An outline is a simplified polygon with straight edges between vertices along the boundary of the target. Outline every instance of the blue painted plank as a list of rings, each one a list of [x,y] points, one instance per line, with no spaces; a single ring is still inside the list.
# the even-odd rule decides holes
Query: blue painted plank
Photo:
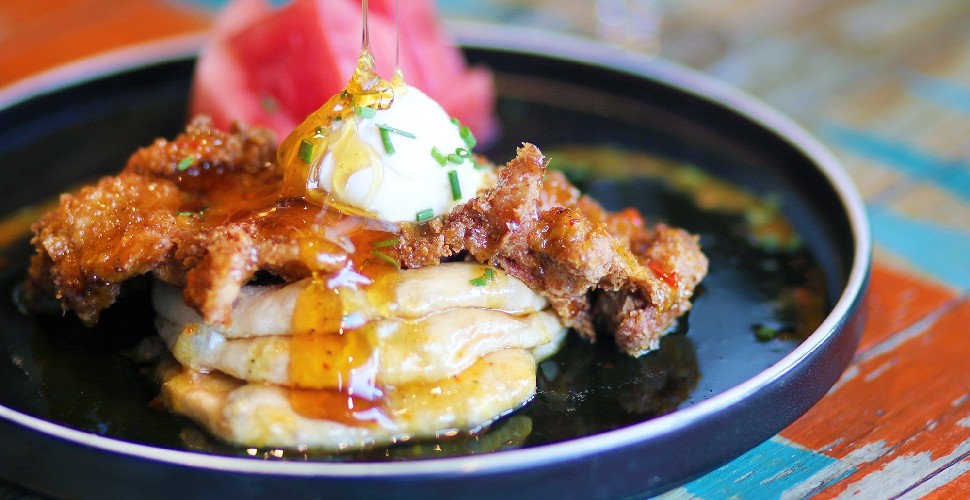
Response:
[[[869,207],[869,214],[873,237],[877,245],[905,259],[916,268],[928,274],[934,278],[959,290],[970,291],[970,231],[941,226],[928,221],[914,219],[895,212],[888,207],[876,204]]]
[[[792,489],[826,469],[830,469],[838,460],[790,443],[779,437],[775,437],[753,449],[737,459],[709,474],[686,485],[678,492],[674,491],[672,497],[677,497],[679,493],[706,500],[714,500],[734,498],[778,498],[785,492]],[[826,480],[824,484],[831,484],[853,472],[855,468],[848,468],[844,473]]]
[[[970,175],[970,163],[962,159],[942,159],[928,152],[922,151],[901,141],[880,137],[874,134],[835,123],[827,123],[821,127],[821,135],[832,144],[844,150],[878,162],[916,179],[934,182],[939,188],[947,191],[961,199],[970,201],[970,181],[951,180],[955,177]]]
[[[909,93],[922,99],[939,105],[944,108],[970,115],[970,88],[965,84],[920,74],[912,74],[907,80]]]

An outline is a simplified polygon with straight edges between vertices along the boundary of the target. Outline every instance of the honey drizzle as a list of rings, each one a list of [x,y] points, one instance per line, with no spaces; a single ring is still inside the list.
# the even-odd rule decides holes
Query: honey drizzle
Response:
[[[343,221],[353,221],[353,226],[346,236],[354,249],[344,267],[333,273],[314,271],[309,285],[298,296],[293,315],[290,354],[291,403],[295,411],[304,416],[358,425],[363,421],[372,421],[387,418],[383,411],[383,392],[377,381],[378,356],[370,324],[357,325],[347,319],[359,312],[342,297],[344,291],[357,286],[369,286],[387,273],[396,273],[396,267],[370,254],[374,244],[397,234],[369,228],[366,219],[356,216],[344,216]],[[310,263],[319,261],[317,249],[324,249],[334,243],[311,237],[301,239],[301,258]],[[394,300],[387,291],[378,300]]]
[[[398,237],[398,228],[395,224],[347,213],[330,206],[319,207],[298,199],[278,199],[281,183],[277,172],[269,172],[255,176],[231,173],[201,172],[197,174],[180,176],[178,182],[185,191],[199,194],[188,199],[181,208],[196,214],[185,219],[199,218],[203,227],[243,222],[254,225],[260,233],[297,241],[299,246],[299,259],[311,274],[311,284],[298,298],[292,321],[290,377],[292,381],[291,404],[301,415],[354,425],[387,421],[382,402],[383,393],[376,381],[378,361],[373,345],[371,327],[347,320],[354,316],[356,304],[347,304],[341,297],[341,291],[356,286],[367,286],[367,296],[383,304],[393,300],[392,285],[397,268],[374,255],[375,244]],[[378,246],[391,259],[398,258],[394,246]]]
[[[370,51],[367,23],[367,2],[363,1],[362,47],[355,69],[344,91],[334,96],[316,111],[311,114],[282,142],[278,151],[278,163],[284,168],[284,181],[283,196],[302,198],[319,206],[330,205],[351,213],[368,216],[374,216],[366,210],[342,204],[337,200],[344,198],[348,181],[353,174],[368,168],[375,169],[370,192],[372,197],[383,178],[383,166],[380,154],[371,147],[356,138],[356,129],[361,120],[357,115],[359,108],[387,109],[392,105],[395,94],[407,91],[403,76],[398,68],[389,83],[377,74],[375,59]],[[335,162],[331,186],[332,193],[328,193],[319,182],[319,166],[328,152],[332,154]],[[300,151],[305,142],[313,146],[309,161],[301,157]]]
[[[394,300],[389,287],[371,285],[376,282],[391,282],[386,278],[397,272],[397,268],[374,253],[381,252],[392,260],[398,259],[393,245],[375,247],[375,243],[397,237],[397,227],[374,219],[367,211],[341,204],[333,195],[341,195],[352,174],[367,168],[376,168],[371,193],[382,180],[381,162],[375,151],[359,141],[353,140],[358,122],[356,107],[386,109],[393,103],[395,88],[404,88],[403,76],[396,72],[394,82],[389,83],[376,75],[374,58],[370,52],[367,16],[367,0],[362,0],[362,47],[357,66],[344,92],[332,98],[291,133],[281,145],[278,159],[285,172],[281,198],[297,198],[323,208],[307,230],[300,231],[300,258],[312,272],[311,282],[298,296],[293,315],[290,354],[291,404],[296,412],[306,417],[330,420],[352,425],[375,424],[389,420],[384,407],[384,393],[377,380],[379,362],[372,324],[359,325],[348,319],[360,314],[343,296],[349,287],[368,286],[368,296],[380,304]],[[329,150],[336,162],[332,183],[333,194],[327,193],[319,183],[319,165]],[[337,246],[350,256],[339,270],[332,272],[332,254]],[[305,140],[314,146],[309,163],[300,158],[300,146]]]
[[[256,175],[205,170],[180,174],[177,181],[182,191],[191,194],[179,209],[192,214],[185,220],[198,220],[203,227],[214,227],[236,222],[248,222],[258,227],[260,232],[299,241],[299,259],[311,273],[311,284],[298,298],[292,321],[290,376],[293,386],[290,392],[291,405],[301,415],[356,425],[386,421],[381,392],[376,379],[377,361],[368,324],[355,329],[343,326],[346,317],[353,313],[340,298],[341,289],[353,286],[362,286],[373,281],[388,281],[385,275],[397,271],[392,265],[374,257],[371,251],[375,243],[397,237],[396,225],[348,213],[331,206],[316,206],[299,199],[279,199],[281,180],[277,170],[262,171]],[[392,300],[389,286],[368,287],[368,294],[383,302]],[[396,259],[394,247],[380,247],[386,254]]]

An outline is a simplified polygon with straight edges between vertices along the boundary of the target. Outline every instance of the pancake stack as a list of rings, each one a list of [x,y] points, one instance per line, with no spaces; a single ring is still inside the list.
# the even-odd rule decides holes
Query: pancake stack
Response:
[[[168,408],[193,420],[223,441],[247,446],[344,450],[389,445],[400,441],[480,431],[495,420],[525,404],[536,392],[536,364],[557,351],[567,331],[542,297],[502,270],[480,264],[462,262],[385,274],[368,287],[337,286],[342,313],[340,334],[324,339],[337,350],[332,359],[313,359],[323,371],[332,362],[350,359],[353,368],[339,376],[340,386],[321,385],[292,366],[295,358],[305,365],[307,353],[313,350],[306,337],[294,334],[294,313],[308,289],[321,284],[308,279],[286,285],[246,286],[235,304],[230,327],[205,325],[195,311],[184,304],[181,290],[158,281],[153,292],[158,330],[174,359],[161,365],[162,394]]]

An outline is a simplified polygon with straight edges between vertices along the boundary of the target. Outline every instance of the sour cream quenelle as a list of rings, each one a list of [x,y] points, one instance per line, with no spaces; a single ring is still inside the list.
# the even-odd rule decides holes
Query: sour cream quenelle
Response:
[[[308,117],[282,144],[279,151],[279,162],[284,168],[286,178],[284,194],[302,197],[318,205],[331,205],[345,211],[393,222],[420,222],[446,213],[456,206],[474,197],[483,183],[484,172],[478,169],[471,153],[475,140],[469,129],[450,117],[440,105],[417,88],[407,86],[398,74],[390,83],[374,75],[371,55],[366,52],[361,55],[361,64],[345,90]]]

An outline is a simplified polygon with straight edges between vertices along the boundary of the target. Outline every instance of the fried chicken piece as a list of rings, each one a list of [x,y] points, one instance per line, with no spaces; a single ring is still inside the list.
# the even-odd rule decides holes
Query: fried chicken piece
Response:
[[[171,141],[159,137],[151,146],[139,149],[129,159],[123,172],[152,177],[162,177],[174,180],[181,177],[181,187],[191,189],[201,187],[191,182],[193,175],[205,171],[257,173],[272,167],[266,164],[275,160],[275,137],[271,131],[258,127],[251,128],[235,122],[228,133],[213,127],[211,119],[206,116],[197,116],[186,126],[186,130]]]
[[[176,258],[187,271],[185,275],[184,292],[186,303],[197,310],[208,323],[229,326],[233,304],[243,285],[250,281],[258,271],[266,271],[290,283],[310,276],[315,272],[324,274],[336,271],[344,267],[350,257],[348,251],[318,235],[326,225],[325,213],[319,208],[297,200],[283,200],[272,209],[202,231],[186,241],[176,254]],[[314,249],[312,258],[301,254],[301,245],[312,240]]]
[[[74,310],[85,324],[92,325],[97,321],[99,312],[114,302],[119,294],[121,283],[131,277],[151,272],[170,257],[177,242],[192,230],[190,221],[179,221],[180,192],[174,182],[162,179],[154,180],[138,175],[124,173],[116,177],[106,177],[95,185],[83,188],[76,195],[62,194],[60,208],[44,215],[33,227],[35,235],[32,241],[37,250],[30,267],[26,289],[28,300],[49,291],[55,291],[65,310]]]
[[[184,289],[186,303],[197,309],[207,323],[228,326],[232,306],[241,288],[259,271],[266,271],[289,282],[308,277],[315,271],[327,273],[345,266],[349,252],[318,236],[327,223],[328,212],[299,200],[278,200],[284,178],[272,161],[275,156],[274,138],[267,130],[236,125],[228,133],[213,128],[208,118],[198,117],[174,141],[160,139],[133,154],[121,174],[62,197],[60,206],[34,225],[36,251],[27,280],[28,302],[40,303],[43,295],[56,295],[65,311],[73,309],[87,326],[96,323],[100,311],[113,304],[123,281],[151,272],[156,278]],[[301,254],[301,244],[314,239],[315,250],[312,260]]]
[[[546,296],[566,323],[591,339],[595,338],[594,313],[598,314],[601,331],[611,331],[619,347],[628,354],[637,355],[657,347],[660,335],[691,307],[689,300],[697,284],[706,273],[708,264],[695,238],[682,230],[659,224],[652,233],[645,229],[636,213],[609,214],[591,199],[581,196],[556,174],[551,176],[552,182],[543,184],[546,162],[540,151],[532,144],[525,144],[500,173],[496,188],[456,208],[440,221],[423,224],[403,224],[399,248],[403,266],[410,267],[436,265],[440,260],[466,251],[477,260],[499,266]],[[575,206],[552,206],[564,200],[576,200]]]
[[[233,179],[256,178],[255,172],[272,172],[270,161],[275,153],[272,134],[260,129],[250,129],[237,125],[228,133],[212,128],[208,117],[195,118],[175,141],[158,140],[152,145],[135,152],[120,175],[102,178],[96,185],[85,187],[75,194],[62,194],[59,207],[43,216],[33,227],[35,251],[26,283],[27,302],[39,302],[41,296],[54,294],[65,310],[73,310],[84,323],[90,326],[97,322],[99,313],[116,300],[123,282],[135,276],[152,273],[173,284],[183,284],[185,269],[175,252],[185,241],[202,232],[202,219],[195,213],[219,195],[219,186]]]
[[[213,129],[206,118],[197,118],[173,141],[160,140],[134,153],[122,173],[62,198],[59,208],[47,214],[34,227],[36,248],[27,282],[28,299],[52,292],[89,326],[117,298],[122,281],[146,273],[183,289],[185,300],[211,325],[229,325],[232,307],[242,287],[260,271],[266,271],[288,282],[343,268],[358,255],[351,249],[326,232],[346,221],[357,225],[362,232],[393,237],[397,228],[360,218],[349,222],[346,215],[293,199],[279,199],[283,175],[271,161],[274,155],[271,133],[237,125],[228,133]],[[436,265],[443,259],[473,259],[499,266],[545,296],[564,322],[593,340],[596,330],[611,331],[621,349],[634,355],[656,348],[659,335],[689,308],[693,289],[706,272],[707,263],[693,235],[662,225],[648,231],[636,210],[611,213],[580,193],[559,173],[546,171],[545,160],[537,148],[527,143],[499,174],[496,186],[445,215],[422,224],[401,224],[398,246],[386,249],[405,269]]]

